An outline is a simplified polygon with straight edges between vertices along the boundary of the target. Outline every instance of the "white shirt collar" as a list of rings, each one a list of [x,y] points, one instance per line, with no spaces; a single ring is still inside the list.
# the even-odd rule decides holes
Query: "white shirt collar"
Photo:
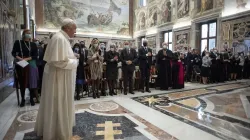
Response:
[[[71,39],[70,38],[67,33],[62,30],[60,31],[67,39]]]

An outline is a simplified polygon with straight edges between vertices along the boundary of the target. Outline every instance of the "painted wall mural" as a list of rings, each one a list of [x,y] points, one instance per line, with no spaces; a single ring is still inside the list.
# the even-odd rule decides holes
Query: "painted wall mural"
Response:
[[[226,48],[233,48],[234,53],[242,52],[246,52],[245,53],[249,51],[250,46],[249,41],[250,43],[250,18],[246,17],[244,18],[243,18],[222,22],[221,29],[221,30],[223,33],[221,37],[222,41],[221,43],[221,47],[220,47],[222,51]]]
[[[197,8],[198,12],[201,12],[202,13],[209,10],[213,9],[213,7],[214,1],[212,0],[197,0]]]
[[[189,10],[190,12],[189,7],[190,9],[189,4],[189,0],[177,0],[177,17],[179,18],[183,18],[189,16]]]
[[[242,12],[249,10],[250,10],[250,0],[225,0],[224,5],[224,9],[222,13],[222,16],[227,16],[236,14]]]
[[[160,21],[161,24],[166,23],[171,21],[172,11],[171,13],[172,4],[171,6],[171,1],[170,0],[166,0],[164,1],[163,2],[163,3],[161,7],[161,23]]]
[[[148,23],[148,27],[152,27],[157,25],[158,23],[158,11],[159,11],[157,6],[152,6],[154,7],[149,8],[149,18],[147,19]]]
[[[94,33],[96,32],[101,33],[114,34],[125,35],[129,35],[129,0],[83,0],[85,1],[77,0],[44,0],[44,7],[45,17],[44,28],[59,28],[63,19],[68,17],[76,20],[78,28],[78,32],[83,32],[87,33],[89,32]]]
[[[190,39],[190,30],[182,30],[184,31],[180,31],[174,32],[174,37],[175,35],[174,41],[175,39],[174,43],[175,41],[174,46],[174,51],[182,52],[186,52],[188,47],[189,47]]]

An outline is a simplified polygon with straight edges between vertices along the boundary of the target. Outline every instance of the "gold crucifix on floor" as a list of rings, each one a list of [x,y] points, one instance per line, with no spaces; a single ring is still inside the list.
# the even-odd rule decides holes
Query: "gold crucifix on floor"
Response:
[[[104,131],[96,131],[96,135],[104,135],[104,140],[114,140],[114,136],[117,135],[121,135],[122,133],[122,131],[120,130],[113,130],[114,127],[119,127],[121,126],[120,123],[114,123],[114,125],[112,121],[106,121],[105,124],[97,124],[97,127],[104,127]]]

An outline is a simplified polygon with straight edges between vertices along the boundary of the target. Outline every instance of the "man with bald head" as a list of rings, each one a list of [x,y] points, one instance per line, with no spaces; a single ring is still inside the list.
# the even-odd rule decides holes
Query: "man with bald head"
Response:
[[[38,113],[35,127],[35,131],[38,136],[42,136],[44,140],[67,140],[71,139],[72,135],[72,129],[75,121],[74,110],[74,97],[76,74],[76,70],[78,63],[77,55],[75,56],[73,52],[70,44],[69,39],[73,37],[76,31],[76,25],[74,21],[70,19],[65,19],[62,23],[61,31],[60,31],[53,36],[49,42],[44,56],[44,59],[47,63],[44,69],[43,83],[41,97],[41,102]]]
[[[140,70],[141,78],[140,77],[141,81],[140,88],[142,93],[144,93],[144,87],[146,87],[146,92],[152,92],[149,89],[149,83],[150,71],[152,63],[152,48],[151,50],[148,46],[148,42],[145,38],[145,40],[143,40],[143,46],[138,50],[139,54],[139,66]]]

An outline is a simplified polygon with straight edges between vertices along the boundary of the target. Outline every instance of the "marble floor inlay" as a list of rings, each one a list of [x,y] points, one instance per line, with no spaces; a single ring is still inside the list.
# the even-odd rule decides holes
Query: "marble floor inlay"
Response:
[[[246,114],[239,95],[243,93],[248,93],[248,90],[245,90],[250,86],[245,83],[236,83],[232,84],[229,84],[204,88],[190,90],[186,90],[182,92],[175,92],[164,94],[154,95],[155,104],[145,104],[145,99],[151,98],[151,96],[136,97],[132,99],[139,102],[154,109],[172,117],[179,120],[203,130],[222,139],[227,140],[250,139],[250,136],[248,132],[250,132],[250,119],[248,122]],[[205,111],[205,110],[208,105],[202,98],[210,101],[209,106],[212,102],[214,108],[211,112]],[[230,92],[238,89],[242,89],[242,91],[231,93]]]
[[[75,111],[76,125],[73,129],[73,137],[69,140],[250,140],[250,80],[239,80],[222,83],[205,85],[196,83],[186,83],[184,89],[176,90],[163,91],[151,89],[152,93],[141,93],[136,90],[134,95],[130,94],[126,96],[122,94],[111,97],[112,96],[101,97],[100,99],[84,98],[79,101],[75,101]],[[16,94],[12,93],[4,102],[0,104],[0,139],[7,140],[42,140],[42,137],[37,137],[34,131],[34,127],[38,111],[39,105],[31,106],[28,104],[22,108],[17,107],[17,104],[12,101],[16,100]]]

